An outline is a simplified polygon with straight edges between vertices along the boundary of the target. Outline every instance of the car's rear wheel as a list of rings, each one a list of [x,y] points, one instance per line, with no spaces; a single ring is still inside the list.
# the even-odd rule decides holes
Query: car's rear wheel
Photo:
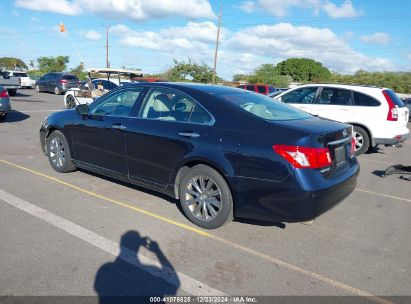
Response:
[[[0,121],[2,121],[6,119],[7,115],[8,114],[3,114],[5,115],[0,115]]]
[[[54,92],[56,95],[60,95],[61,93],[60,89],[57,87],[54,88]]]
[[[15,96],[17,92],[17,90],[15,89],[9,89],[8,92],[9,96]]]
[[[67,109],[75,108],[76,106],[75,98],[72,95],[68,94],[66,98],[66,105]]]
[[[183,178],[179,186],[179,194],[181,206],[187,218],[195,224],[203,228],[210,229],[218,228],[233,218],[233,201],[231,192],[227,183],[221,175],[216,170],[204,165],[197,165],[189,170]]]
[[[358,126],[354,126],[353,130],[353,134],[355,141],[356,153],[355,151],[356,156],[358,156],[364,153],[369,149],[370,145],[370,139],[368,133],[362,128]]]
[[[58,172],[63,173],[70,172],[76,170],[75,166],[71,159],[70,150],[66,139],[62,132],[56,130],[50,134],[47,140],[47,153],[49,161],[54,170]]]

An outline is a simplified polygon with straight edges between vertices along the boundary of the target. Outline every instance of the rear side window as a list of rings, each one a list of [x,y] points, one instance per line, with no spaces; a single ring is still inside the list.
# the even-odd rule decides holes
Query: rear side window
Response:
[[[29,76],[25,73],[20,73],[22,72],[18,73],[20,72],[16,73],[13,73],[13,76],[18,77],[27,77]]]
[[[245,88],[245,89],[250,91],[254,91],[254,86],[247,85]]]
[[[395,106],[399,106],[397,107],[401,108],[405,106],[402,100],[391,90],[384,90],[383,92],[387,94],[391,99]]]
[[[266,87],[264,86],[257,86],[257,89],[259,93],[266,93]]]
[[[351,105],[352,103],[352,94],[350,90],[346,90],[337,88],[323,88],[321,92],[321,94],[319,94],[318,102],[316,102],[320,104],[337,105]]]
[[[194,108],[190,116],[189,122],[192,123],[205,124],[210,122],[211,121],[211,117],[209,115],[202,107],[195,103]]]
[[[274,100],[271,98],[264,95],[258,94],[254,94],[247,92],[239,93],[225,93],[217,94],[215,95],[235,105],[243,110],[251,113],[264,119],[273,121],[292,120],[306,119],[312,116],[308,114],[291,106],[285,104]]]
[[[354,98],[354,102],[356,106],[367,106],[371,107],[380,106],[380,102],[374,98],[365,94],[357,92],[353,92]]]
[[[305,88],[297,89],[281,96],[280,100],[283,102],[287,103],[302,104],[311,104],[314,102],[316,94],[318,88],[316,87],[309,87]]]

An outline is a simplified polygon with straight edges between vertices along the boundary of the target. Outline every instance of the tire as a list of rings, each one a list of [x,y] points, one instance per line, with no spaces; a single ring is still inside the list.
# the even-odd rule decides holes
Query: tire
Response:
[[[355,155],[358,156],[364,153],[369,150],[370,144],[370,139],[368,134],[363,128],[358,126],[354,126],[353,135],[355,139],[356,143],[356,150]]]
[[[68,109],[75,108],[76,106],[75,98],[72,95],[68,94],[66,98],[66,108]]]
[[[54,94],[56,95],[60,95],[61,93],[60,89],[57,87],[55,87],[54,90]]]
[[[17,90],[15,89],[12,89],[8,90],[9,97],[10,96],[15,96],[17,92]]]
[[[188,219],[196,225],[206,229],[214,229],[220,227],[233,218],[233,201],[231,192],[227,183],[221,175],[216,170],[204,165],[198,165],[191,168],[182,179],[179,188],[179,195],[181,208]]]
[[[7,115],[8,114],[5,114],[0,116],[0,121],[2,121],[6,119]]]
[[[76,170],[76,168],[72,161],[69,147],[66,139],[62,132],[57,130],[53,131],[47,139],[47,153],[49,161],[53,169],[58,172],[63,173],[71,172]]]
[[[35,91],[38,93],[42,92],[41,91],[39,85],[36,85],[35,87]]]

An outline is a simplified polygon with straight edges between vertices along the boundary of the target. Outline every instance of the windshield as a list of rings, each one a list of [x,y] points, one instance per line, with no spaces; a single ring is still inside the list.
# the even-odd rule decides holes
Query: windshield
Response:
[[[245,91],[243,92],[234,92],[217,94],[215,95],[241,108],[246,111],[251,113],[266,120],[274,121],[285,120],[293,120],[306,119],[311,117],[311,115],[307,113],[295,108],[274,100],[270,98],[263,95]]]

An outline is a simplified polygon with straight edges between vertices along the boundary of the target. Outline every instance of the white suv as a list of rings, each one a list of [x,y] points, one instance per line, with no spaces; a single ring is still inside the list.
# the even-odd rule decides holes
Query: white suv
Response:
[[[395,145],[406,140],[410,135],[407,126],[409,115],[409,110],[395,93],[389,89],[363,86],[328,84],[314,84],[310,85],[304,85],[277,95],[275,99],[291,105],[314,115],[333,120],[353,125],[356,144],[356,154],[359,155],[367,151],[370,147],[374,147],[380,144],[389,145]]]

